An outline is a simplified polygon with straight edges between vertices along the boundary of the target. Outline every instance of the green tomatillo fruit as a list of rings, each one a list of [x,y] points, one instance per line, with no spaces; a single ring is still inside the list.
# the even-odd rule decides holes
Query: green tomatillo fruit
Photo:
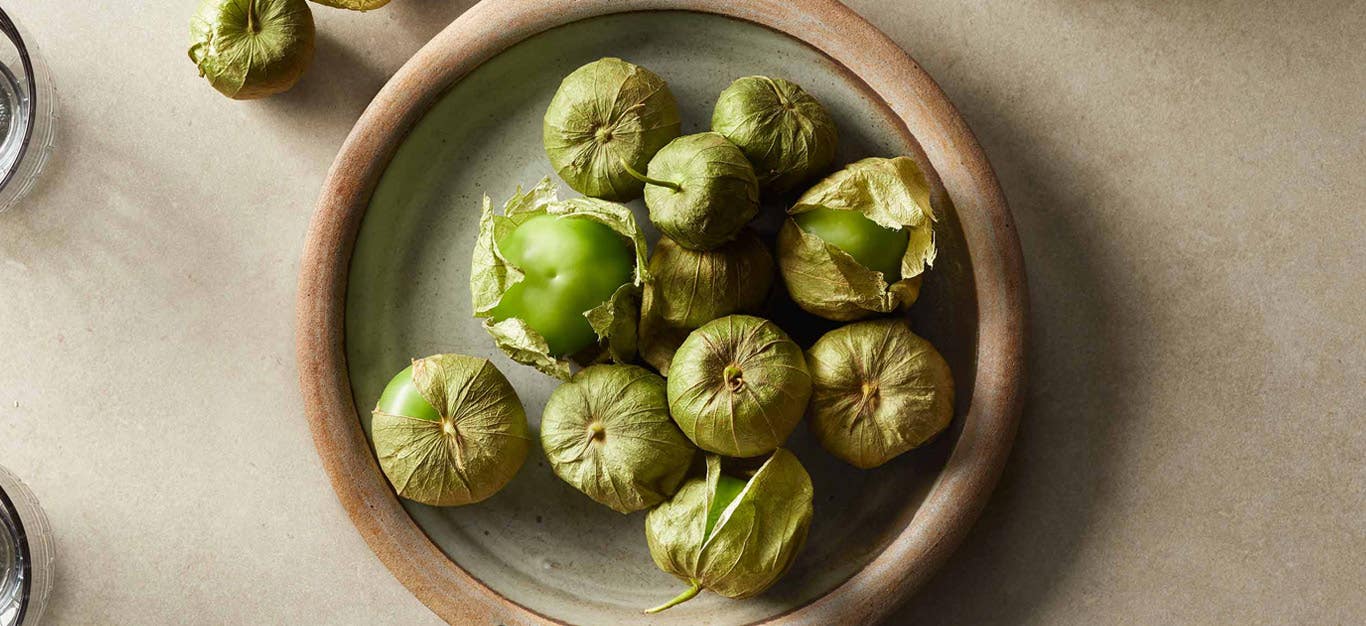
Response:
[[[784,79],[759,76],[748,76],[736,80],[721,93],[713,111],[712,128],[738,146],[753,165],[760,184],[765,192],[784,193],[826,171],[834,160],[839,137],[834,122],[823,106],[798,85]]]
[[[544,214],[529,218],[498,242],[504,257],[524,273],[524,279],[510,287],[490,314],[494,322],[519,317],[545,338],[552,355],[570,355],[595,343],[597,338],[584,312],[610,299],[614,292],[632,279],[635,263],[632,253],[618,234],[605,225],[583,217],[566,217]]]
[[[733,599],[753,597],[771,587],[788,571],[805,542],[813,514],[813,487],[808,473],[794,455],[779,447],[748,480],[724,474],[720,457],[708,455],[706,478],[689,480],[672,498],[648,513],[645,523],[646,537],[655,565],[687,583],[690,587],[673,599],[646,612],[657,613],[694,598],[703,588]]]
[[[541,441],[553,471],[562,479],[596,501],[623,514],[653,507],[676,492],[691,464],[696,449],[679,430],[669,415],[664,378],[635,365],[591,365],[554,390],[547,401],[541,420]]]
[[[311,12],[305,0],[202,0],[190,24],[189,57],[215,89],[232,99],[251,99],[265,97],[288,90],[298,81],[310,64],[314,55],[315,27]]]
[[[621,362],[632,359],[636,351],[640,288],[648,276],[644,266],[646,243],[628,208],[589,197],[558,201],[553,183],[548,178],[527,192],[519,191],[505,204],[502,215],[495,214],[490,198],[484,197],[480,230],[472,260],[471,291],[475,316],[485,318],[485,326],[500,348],[513,359],[565,380],[569,379],[568,357],[586,363],[605,356]]]
[[[821,446],[840,459],[862,469],[874,468],[921,444],[946,428],[953,416],[954,384],[948,364],[928,341],[914,334],[903,319],[885,319],[852,323],[823,335],[806,354],[813,383],[813,392],[807,413],[810,426]]]
[[[932,263],[936,255],[929,181],[914,160],[908,157],[862,159],[820,181],[797,200],[779,233],[777,249],[778,264],[792,300],[806,311],[831,320],[848,321],[908,307],[917,299],[923,273]]]
[[[758,212],[758,184],[753,168],[738,147],[718,133],[705,132],[677,138],[665,146],[650,160],[647,174],[641,174],[635,167],[627,168],[628,172],[646,183],[644,194],[651,221],[661,232],[683,247],[696,250],[711,250],[732,239]]]
[[[667,381],[671,414],[682,430],[699,448],[732,457],[750,457],[765,454],[782,445],[802,417],[811,393],[811,380],[801,348],[771,321],[746,315],[730,315],[710,322],[692,332],[674,354]]]
[[[667,376],[674,352],[691,331],[712,320],[729,314],[759,312],[766,299],[774,276],[774,263],[768,249],[752,230],[746,228],[733,240],[715,249],[704,251],[686,249],[664,236],[656,244],[649,261],[651,280],[644,287],[640,333],[640,351],[645,360]]]
[[[543,144],[552,167],[571,188],[587,196],[616,201],[626,201],[640,197],[644,183],[629,175],[627,168],[644,169],[657,151],[680,134],[681,120],[675,100],[664,80],[648,70],[617,58],[608,57],[583,65],[565,77],[550,103],[543,120]]]
[[[494,365],[485,359],[455,354],[445,354],[418,359],[394,377],[386,387],[374,411],[371,424],[372,440],[380,465],[399,496],[428,505],[447,506],[468,504],[486,499],[506,485],[522,466],[532,443],[524,410],[514,389]]]
[[[867,268],[882,273],[886,281],[893,282],[899,279],[901,270],[900,266],[909,241],[909,231],[905,229],[894,229],[881,226],[857,211],[828,209],[821,207],[794,216],[793,220],[805,232],[815,236],[849,254],[857,262]]]

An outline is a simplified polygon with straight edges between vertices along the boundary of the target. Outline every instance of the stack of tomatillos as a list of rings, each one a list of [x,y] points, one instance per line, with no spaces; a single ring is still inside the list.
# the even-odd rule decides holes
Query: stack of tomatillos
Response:
[[[812,96],[790,81],[760,76],[741,77],[719,94],[709,132],[682,136],[679,109],[664,79],[622,59],[606,58],[584,65],[564,78],[544,117],[543,139],[551,167],[582,198],[560,199],[550,178],[510,198],[498,212],[486,196],[471,269],[472,308],[498,347],[511,358],[564,381],[544,406],[539,438],[554,473],[584,494],[619,513],[647,510],[644,532],[655,563],[688,584],[684,593],[654,610],[666,609],[707,589],[734,599],[758,595],[784,575],[803,545],[813,514],[813,483],[797,457],[782,447],[804,416],[821,447],[853,466],[872,469],[927,441],[946,427],[953,415],[953,384],[948,365],[931,344],[911,331],[901,313],[914,302],[936,251],[929,183],[915,161],[907,157],[862,159],[832,172],[838,136],[832,117]],[[432,505],[464,505],[487,498],[512,479],[529,452],[532,434],[515,390],[489,361],[460,355],[439,355],[417,360],[389,383],[374,413],[373,440],[380,465],[401,496]],[[803,309],[822,318],[848,323],[824,335],[805,351],[763,313],[775,282]],[[770,242],[750,228],[764,196],[783,201],[788,217]],[[618,203],[643,197],[652,224],[663,234],[651,251],[631,210]]]

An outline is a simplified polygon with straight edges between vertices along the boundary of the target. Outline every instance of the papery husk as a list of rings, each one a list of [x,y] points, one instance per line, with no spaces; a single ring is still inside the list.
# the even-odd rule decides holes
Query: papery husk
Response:
[[[954,413],[954,384],[948,364],[929,342],[913,333],[903,319],[886,319],[853,323],[825,334],[809,349],[807,357],[814,388],[807,413],[808,422],[819,443],[833,455],[857,467],[867,469],[876,467],[907,451],[917,447],[948,427]]]
[[[801,419],[811,392],[811,382],[801,348],[771,321],[746,315],[730,315],[710,322],[692,332],[675,353],[668,375],[668,394],[672,416],[691,441],[704,450],[732,457],[753,457],[771,452],[782,444]]]
[[[711,251],[688,250],[664,236],[656,244],[649,261],[650,280],[644,287],[640,339],[641,355],[666,376],[674,353],[690,331],[714,319],[738,312],[755,313],[762,308],[773,280],[774,264],[766,246],[751,230],[746,229],[734,240]]]
[[[670,499],[647,514],[645,525],[647,540],[655,565],[690,585],[689,589],[673,600],[650,611],[655,612],[669,608],[696,595],[697,590],[704,588],[729,598],[740,599],[758,595],[776,583],[790,568],[805,543],[813,513],[813,488],[809,475],[795,456],[785,449],[778,448],[749,480],[738,496],[725,508],[708,534],[706,523],[721,474],[721,459],[713,455],[708,455],[706,479],[692,478]]]
[[[801,308],[813,314],[836,321],[848,321],[907,308],[918,298],[923,272],[934,262],[936,251],[933,223],[936,218],[931,207],[929,181],[912,158],[869,158],[858,161],[822,180],[802,195],[788,213],[793,216],[819,208],[858,211],[881,226],[897,229],[910,229],[908,247],[901,260],[901,278],[889,284],[881,274],[862,265],[846,252],[805,231],[791,218],[785,221],[778,236],[778,263],[790,296]]]
[[[392,0],[311,0],[311,1],[325,6],[361,12],[364,12],[380,8],[388,4]]]
[[[767,193],[784,193],[827,171],[835,157],[838,139],[835,123],[822,105],[798,85],[784,79],[759,76],[748,76],[736,80],[721,93],[713,111],[711,128],[737,145],[753,165],[761,187]]]
[[[484,195],[479,231],[471,265],[471,295],[474,315],[485,319],[484,326],[500,349],[513,359],[562,380],[568,380],[571,374],[569,359],[551,355],[545,338],[521,320],[515,317],[495,322],[489,316],[508,289],[523,279],[525,275],[502,254],[497,243],[531,217],[544,214],[587,218],[609,227],[630,243],[637,259],[634,280],[618,289],[609,300],[583,313],[599,337],[600,349],[573,357],[580,362],[591,362],[602,355],[622,363],[635,357],[641,287],[650,276],[646,267],[646,245],[643,234],[629,209],[621,205],[591,198],[558,199],[554,183],[548,177],[525,193],[521,188],[504,204],[502,214],[495,213],[490,197]]]
[[[552,167],[571,188],[587,196],[616,201],[626,201],[640,197],[645,184],[629,174],[622,162],[642,172],[657,151],[681,133],[681,120],[675,100],[664,80],[648,70],[617,58],[608,57],[582,66],[566,76],[550,103],[543,120],[543,143]]]
[[[372,439],[379,464],[400,497],[435,506],[463,505],[481,501],[496,493],[512,479],[523,464],[532,443],[524,409],[514,389],[494,365],[485,359],[455,354],[445,354],[414,360],[412,378],[419,393],[440,415],[439,421],[375,411],[372,420]]]
[[[203,77],[219,92],[233,99],[252,99],[265,97],[288,90],[301,78],[311,63],[315,45],[315,27],[310,8],[305,0],[202,0],[190,22],[189,56]],[[248,11],[253,11],[251,18],[251,29],[248,22]]]
[[[552,392],[543,412],[541,422],[541,441],[553,471],[563,480],[596,501],[623,514],[652,507],[675,493],[689,468],[696,449],[680,431],[669,415],[664,379],[641,367],[630,365],[594,365],[583,370]]]
[[[733,239],[758,212],[758,182],[752,166],[738,147],[718,133],[705,132],[677,138],[660,150],[649,163],[647,177],[666,184],[647,184],[643,192],[651,221],[661,232],[683,247],[696,250],[709,250],[720,246]]]

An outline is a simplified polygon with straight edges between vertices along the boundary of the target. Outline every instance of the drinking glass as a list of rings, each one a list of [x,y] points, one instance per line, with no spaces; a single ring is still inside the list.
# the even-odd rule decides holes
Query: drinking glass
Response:
[[[30,190],[50,156],[55,141],[56,97],[50,74],[31,37],[4,9],[0,7],[0,212],[4,212],[16,204]]]
[[[41,620],[53,582],[53,557],[54,551],[49,523],[33,495],[16,477],[0,466],[0,626],[36,626]]]

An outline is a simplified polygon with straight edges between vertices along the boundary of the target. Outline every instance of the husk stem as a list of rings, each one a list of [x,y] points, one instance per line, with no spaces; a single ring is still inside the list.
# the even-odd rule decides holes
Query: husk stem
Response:
[[[619,162],[629,175],[644,183],[668,188],[676,192],[682,191],[681,185],[670,181],[652,178],[635,170],[623,158],[619,157]]]
[[[663,604],[645,611],[646,614],[655,614],[663,611],[685,602],[697,596],[701,589],[701,585],[697,582],[693,582],[691,586],[674,598]]]
[[[248,0],[247,13],[246,15],[247,19],[247,30],[253,34],[258,32],[255,17],[256,19],[256,0]]]

